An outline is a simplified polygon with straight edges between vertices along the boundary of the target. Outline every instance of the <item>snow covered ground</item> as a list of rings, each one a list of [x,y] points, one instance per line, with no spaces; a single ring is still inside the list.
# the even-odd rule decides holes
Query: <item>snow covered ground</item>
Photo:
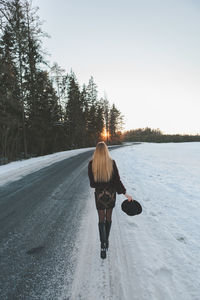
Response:
[[[200,212],[200,143],[162,144],[155,144],[145,143],[115,150],[110,153],[117,163],[122,181],[127,189],[127,193],[131,195],[143,205],[143,214],[131,218],[121,211],[121,204],[124,199],[124,195],[118,195],[115,209],[113,211],[113,222],[110,237],[110,247],[107,259],[103,261],[99,258],[99,242],[97,222],[99,222],[95,213],[93,188],[91,190],[80,232],[80,237],[77,243],[78,263],[73,283],[71,299],[103,299],[146,300],[200,300],[200,224],[199,220]]]
[[[123,195],[117,195],[116,206],[113,211],[112,226],[110,236],[110,247],[106,261],[100,259],[99,250],[98,220],[94,200],[94,189],[90,188],[88,179],[88,198],[83,215],[76,247],[73,254],[78,258],[71,289],[69,287],[63,288],[62,299],[70,294],[70,300],[82,299],[87,300],[93,299],[134,300],[200,300],[200,295],[200,203],[200,143],[158,144],[145,143],[116,149],[110,152],[118,167],[121,179],[126,188],[128,193],[141,203],[143,210],[141,215],[130,217],[121,211],[121,204],[124,199]],[[52,163],[93,148],[69,151],[9,164],[0,167],[0,180],[1,184],[17,179]]]

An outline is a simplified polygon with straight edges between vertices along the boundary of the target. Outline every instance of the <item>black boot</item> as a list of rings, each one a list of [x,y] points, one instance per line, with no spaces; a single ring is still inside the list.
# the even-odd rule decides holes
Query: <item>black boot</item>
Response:
[[[112,222],[113,221],[107,221],[106,219],[105,223],[106,227],[106,248],[108,251],[109,243],[109,238],[108,240],[109,236],[110,230]]]
[[[106,257],[106,231],[105,222],[100,222],[98,223],[99,227],[99,232],[101,244],[101,252],[100,254],[102,259],[105,259]]]

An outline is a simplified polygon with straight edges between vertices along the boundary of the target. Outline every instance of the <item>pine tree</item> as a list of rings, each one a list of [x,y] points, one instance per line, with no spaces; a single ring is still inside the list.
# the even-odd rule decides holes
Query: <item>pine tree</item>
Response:
[[[26,126],[25,106],[24,93],[24,86],[25,60],[26,38],[25,22],[24,18],[22,5],[20,0],[9,0],[7,1],[1,1],[0,6],[1,16],[5,23],[3,29],[3,35],[7,33],[12,41],[12,51],[13,59],[15,63],[15,68],[17,69],[19,89],[20,93],[19,97],[20,99],[22,110],[22,120],[23,136],[24,152],[25,158],[27,155],[27,149]]]
[[[86,87],[87,93],[87,98],[89,106],[90,107],[96,104],[97,98],[97,93],[98,95],[97,89],[97,85],[95,84],[93,76],[91,76],[89,80],[89,82],[87,88]]]
[[[84,140],[82,136],[82,134],[84,123],[84,116],[82,108],[79,85],[76,78],[75,74],[71,71],[71,73],[68,78],[68,98],[66,106],[65,123],[68,140],[67,142],[70,149],[73,149],[78,147],[82,147],[84,144]]]
[[[80,95],[81,107],[83,115],[83,130],[82,134],[83,142],[84,140],[83,146],[86,147],[89,145],[89,137],[88,130],[89,112],[89,105],[87,99],[87,95],[86,86],[87,85],[83,84],[82,90]]]
[[[101,140],[102,138],[101,136],[103,131],[104,125],[104,104],[100,99],[97,103],[96,118],[96,124],[95,128],[96,130],[97,142]]]
[[[111,141],[114,142],[119,142],[119,139],[120,135],[118,131],[119,131],[120,128],[121,130],[121,126],[123,118],[121,115],[120,111],[116,108],[115,104],[113,104],[110,110],[109,115],[109,130],[111,137]]]
[[[21,149],[21,135],[22,137],[21,128],[22,124],[21,113],[21,107],[19,97],[20,93],[17,78],[18,74],[13,61],[12,48],[13,46],[11,37],[9,33],[5,30],[3,35],[0,40],[0,155],[2,159],[0,163],[4,163],[16,159],[20,155]]]
[[[64,102],[65,98],[66,87],[67,81],[67,75],[65,75],[65,70],[59,66],[55,61],[50,69],[50,77],[52,81],[53,85],[55,85],[55,89],[56,89],[59,100],[59,104],[62,106]]]
[[[35,112],[34,119],[34,126],[30,126],[29,131],[29,144],[31,147],[32,154],[37,155],[42,155],[54,152],[57,148],[57,143],[60,139],[60,135],[59,130],[57,126],[59,123],[61,116],[59,115],[60,111],[60,107],[58,103],[58,98],[50,80],[46,71],[41,71],[36,73],[37,86],[37,90],[35,94],[35,98],[36,102],[35,104],[37,108]]]
[[[89,146],[93,146],[95,145],[97,141],[96,122],[96,116],[97,98],[97,86],[94,82],[94,80],[92,76],[91,77],[89,80],[89,83],[86,89],[87,93],[87,100],[89,109],[88,116],[88,132],[89,142]]]
[[[42,62],[44,64],[43,53],[41,46],[41,38],[46,35],[41,30],[39,17],[37,15],[37,9],[31,7],[31,1],[23,0],[12,0],[4,1],[0,0],[0,5],[2,17],[4,21],[2,36],[3,35],[7,34],[12,42],[12,54],[17,76],[16,78],[19,86],[19,99],[21,107],[22,124],[23,132],[24,156],[27,157],[27,149],[30,155],[46,153],[46,142],[47,138],[43,138],[46,131],[44,126],[38,126],[38,119],[42,119],[41,113],[44,112],[44,119],[52,118],[52,123],[54,123],[54,116],[52,116],[52,104],[50,103],[53,96],[54,102],[53,106],[60,107],[57,102],[58,100],[55,96],[55,92],[47,77],[47,75],[40,70]],[[51,91],[50,93],[42,94],[40,89],[42,85],[47,85]],[[45,146],[35,143],[36,135],[42,136],[42,144]],[[55,110],[57,111],[56,122],[62,118],[61,111]],[[45,109],[41,109],[41,107],[46,107]],[[48,118],[47,117],[47,111],[49,114]],[[45,106],[49,104],[49,108]]]

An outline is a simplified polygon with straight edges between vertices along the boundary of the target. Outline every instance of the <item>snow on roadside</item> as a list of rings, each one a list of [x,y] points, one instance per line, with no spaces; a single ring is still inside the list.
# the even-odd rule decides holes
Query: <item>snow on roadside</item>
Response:
[[[53,154],[37,157],[19,161],[12,162],[8,164],[0,166],[0,186],[19,179],[24,176],[39,170],[54,163],[70,157],[72,157],[81,153],[94,149],[94,147],[90,147],[92,148],[85,148],[70,150],[59,152]]]
[[[0,186],[18,180],[24,176],[39,170],[52,164],[60,161],[74,156],[87,151],[96,149],[94,148],[96,147],[91,147],[87,148],[84,148],[69,150],[43,156],[12,162],[5,165],[0,166]],[[124,145],[129,145],[132,143],[124,143]],[[111,146],[108,147],[110,148],[115,147],[115,145]]]
[[[121,212],[121,204],[124,199],[124,195],[118,195],[115,208],[113,212],[113,219],[110,237],[110,247],[107,259],[102,261],[99,256],[98,221],[94,203],[94,190],[90,189],[88,200],[80,231],[80,235],[77,241],[77,250],[78,262],[72,287],[71,299],[91,299],[158,300],[199,300],[200,288],[200,224],[199,220],[200,210],[199,196],[200,192],[200,143],[158,144],[145,143],[113,150],[111,155],[117,164],[121,179],[127,189],[127,193],[131,195],[143,205],[143,213],[138,216],[130,217]]]
[[[200,143],[185,143],[175,144],[172,143],[168,144],[141,144],[136,147],[132,146],[122,149],[116,149],[112,155],[116,160],[121,171],[121,176],[128,192],[143,205],[143,212],[140,216],[132,217],[125,216],[120,208],[120,203],[118,202],[115,212],[120,228],[123,233],[122,237],[124,242],[127,256],[132,257],[134,264],[133,273],[140,279],[140,283],[144,292],[143,297],[137,299],[170,299],[195,300],[199,299],[200,289],[200,224],[199,220],[200,210],[200,204],[199,200],[200,190]],[[122,153],[124,153],[122,161]]]

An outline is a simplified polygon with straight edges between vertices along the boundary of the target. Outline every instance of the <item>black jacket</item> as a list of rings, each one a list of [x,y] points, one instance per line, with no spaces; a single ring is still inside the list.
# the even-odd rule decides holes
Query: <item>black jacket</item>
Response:
[[[88,174],[90,182],[90,186],[93,188],[98,188],[102,189],[110,187],[114,188],[118,194],[124,194],[126,193],[126,189],[122,183],[119,175],[118,169],[114,160],[113,161],[113,173],[110,180],[107,182],[95,182],[92,170],[92,160],[90,160],[88,166]]]

